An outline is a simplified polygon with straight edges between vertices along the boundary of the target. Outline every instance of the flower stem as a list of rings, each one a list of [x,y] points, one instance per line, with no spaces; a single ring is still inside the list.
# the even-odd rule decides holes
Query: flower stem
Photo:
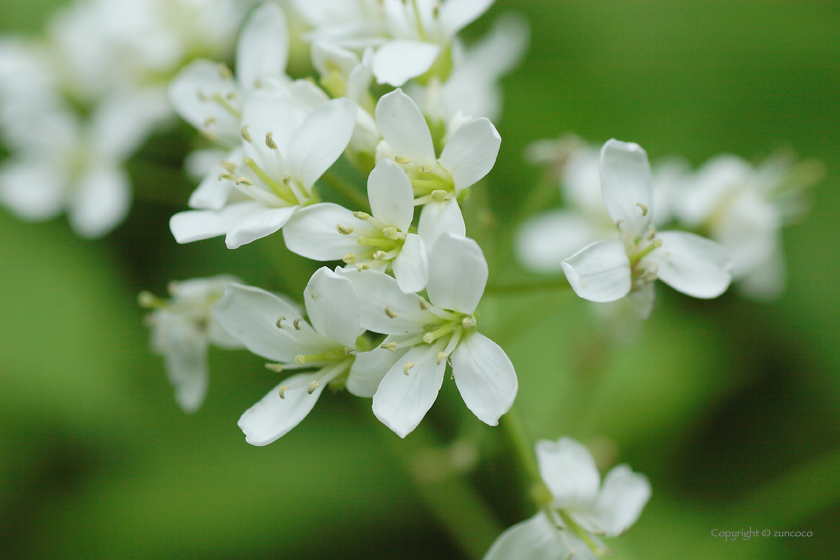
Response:
[[[366,197],[342,178],[329,170],[321,176],[321,180],[327,184],[334,191],[350,201],[360,210],[370,212],[370,206]]]
[[[529,480],[532,485],[539,485],[543,484],[533,448],[533,444],[526,434],[515,405],[505,414],[501,417],[500,423],[522,470],[528,475]]]
[[[448,458],[446,450],[432,431],[423,422],[403,440],[399,438],[377,421],[376,429],[385,443],[410,476],[421,499],[457,544],[470,559],[480,560],[503,529],[476,491]],[[366,404],[365,416],[370,417],[369,405],[363,400],[358,401]]]

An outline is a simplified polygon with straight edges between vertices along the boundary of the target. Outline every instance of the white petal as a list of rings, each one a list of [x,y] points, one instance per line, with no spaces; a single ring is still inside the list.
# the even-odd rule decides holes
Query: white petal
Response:
[[[163,89],[146,89],[112,94],[98,103],[90,121],[90,140],[92,149],[97,153],[119,159],[124,159],[131,155],[148,137],[155,128],[168,120],[173,115]]]
[[[429,70],[437,57],[440,50],[438,45],[417,41],[401,40],[387,41],[376,52],[373,59],[372,70],[379,84],[386,84],[396,87],[402,86],[407,80],[420,76]]]
[[[579,297],[596,302],[605,302],[617,300],[627,295],[631,287],[631,273],[630,264],[624,245],[621,241],[600,241],[587,246],[562,262],[564,272],[572,288]]]
[[[238,141],[238,119],[220,104],[210,99],[216,93],[226,96],[232,93],[236,95],[236,89],[232,81],[223,79],[220,74],[218,64],[207,60],[198,60],[185,67],[169,85],[168,96],[172,106],[179,115],[196,129],[204,129],[208,119],[213,119],[212,131],[220,133],[219,141],[225,145],[235,145]]]
[[[444,28],[450,37],[455,35],[463,28],[470,24],[487,11],[495,0],[447,0],[441,5],[438,18]]]
[[[416,295],[403,293],[395,279],[382,272],[370,270],[361,272],[353,269],[338,269],[337,273],[349,279],[353,283],[360,304],[362,328],[381,334],[398,335],[416,332],[435,317],[427,311],[421,311],[420,298]],[[389,317],[384,310],[388,307],[394,317]]]
[[[650,222],[653,211],[652,179],[650,167],[646,153],[638,144],[621,142],[613,139],[608,141],[601,150],[601,189],[607,211],[615,224],[622,222],[622,227],[634,237],[641,233]],[[645,211],[640,204],[646,207]]]
[[[300,310],[283,299],[258,288],[233,284],[226,288],[224,295],[214,306],[213,313],[225,331],[240,342],[253,353],[275,362],[292,363],[296,355],[312,353],[308,348],[302,348],[297,337],[293,336],[292,322],[300,316]],[[280,317],[285,317],[284,328],[277,328],[277,322]]]
[[[453,178],[455,186],[457,192],[474,184],[488,174],[494,165],[500,148],[501,138],[493,124],[487,118],[477,118],[470,121],[460,126],[444,148],[440,158],[440,162]]]
[[[243,245],[267,236],[281,229],[299,207],[297,206],[282,208],[268,208],[261,206],[254,209],[231,225],[227,232],[225,242],[228,249],[235,249]]]
[[[187,211],[174,214],[170,220],[170,229],[177,242],[182,244],[224,235],[232,225],[244,215],[255,210],[263,207],[259,202],[242,202],[229,205],[219,211],[211,210]]]
[[[226,204],[232,188],[232,182],[227,180],[220,180],[219,175],[223,173],[229,173],[228,170],[221,166],[220,162],[224,160],[232,162],[241,161],[243,156],[241,149],[236,149],[225,156],[217,159],[210,168],[196,189],[191,195],[188,202],[189,208],[198,209],[221,210]]]
[[[780,296],[784,290],[786,279],[786,267],[781,245],[781,239],[777,239],[777,244],[775,249],[764,262],[760,263],[748,273],[739,279],[738,288],[746,296],[762,300],[771,300]]]
[[[309,281],[304,292],[305,305],[309,319],[316,331],[331,340],[344,346],[353,346],[358,336],[363,332],[360,328],[360,309],[353,283],[348,279],[338,275],[327,268],[323,267],[315,272]]]
[[[26,220],[40,221],[54,217],[62,211],[64,204],[64,194],[67,182],[63,176],[47,166],[31,163],[8,161],[0,171],[0,200],[3,204],[20,217]]]
[[[647,478],[643,474],[633,472],[628,465],[617,465],[606,476],[596,503],[596,519],[598,523],[598,529],[603,530],[608,537],[619,535],[635,523],[651,495],[651,486]]]
[[[274,442],[300,423],[313,408],[327,383],[322,383],[309,394],[308,387],[311,382],[321,377],[320,372],[313,374],[298,374],[284,380],[242,415],[238,421],[238,425],[244,433],[249,444],[257,446],[263,446]],[[284,398],[280,398],[280,388],[287,385],[291,387],[284,391]]]
[[[377,104],[375,111],[376,123],[385,141],[397,156],[407,157],[419,166],[435,164],[435,153],[432,138],[424,116],[414,101],[399,89],[383,96]]]
[[[658,234],[656,239],[661,239],[663,243],[661,247],[645,258],[645,262],[656,262],[658,266],[658,277],[673,288],[688,295],[699,298],[713,298],[722,294],[728,287],[731,280],[729,256],[719,244],[697,235],[685,232],[672,231]]]
[[[518,383],[513,364],[500,346],[480,333],[473,332],[460,341],[451,357],[453,374],[458,388],[467,406],[482,422],[492,426],[498,425],[498,419],[509,410],[514,401],[518,388]]]
[[[399,255],[394,260],[392,264],[394,275],[402,292],[407,293],[415,293],[425,289],[428,277],[428,260],[425,245],[421,237],[416,234],[408,234]]]
[[[402,232],[407,232],[414,216],[414,197],[411,183],[406,174],[395,162],[389,159],[382,159],[376,166],[370,174],[367,187],[372,213],[375,218],[384,223],[395,227]]]
[[[293,142],[289,148],[288,162],[293,175],[304,183],[305,188],[309,189],[339,157],[347,146],[354,130],[358,108],[354,103],[346,99],[336,99],[318,106],[311,112],[296,130]]]
[[[441,202],[429,202],[423,206],[418,225],[418,233],[423,239],[427,247],[432,247],[440,236],[445,233],[462,236],[466,236],[466,230],[462,212],[455,198]]]
[[[196,412],[204,400],[208,385],[207,346],[207,339],[190,325],[183,325],[183,329],[179,329],[181,336],[174,336],[171,331],[167,337],[164,350],[165,363],[169,380],[175,389],[175,400],[186,413]]]
[[[516,256],[525,267],[532,270],[545,273],[558,272],[562,270],[562,261],[572,255],[581,248],[602,238],[589,221],[576,212],[565,210],[544,212],[530,219],[521,226],[516,235]]]
[[[102,167],[91,169],[79,182],[76,198],[71,204],[69,211],[70,222],[76,232],[80,235],[87,238],[95,238],[100,237],[111,231],[118,224],[123,220],[129,209],[131,198],[131,187],[129,177],[123,169],[116,167]]]
[[[270,2],[265,2],[250,15],[240,34],[237,46],[236,61],[236,72],[238,80],[249,90],[254,89],[256,83],[261,76],[283,74],[288,59],[289,43],[288,32],[285,15],[277,4]]]
[[[352,212],[341,206],[331,203],[318,203],[297,211],[284,227],[283,233],[287,248],[291,251],[303,257],[319,261],[339,260],[349,253],[353,253],[362,248],[356,243],[357,235],[341,235],[336,228],[339,224],[353,228],[354,232],[368,228],[366,223],[354,217]]]
[[[588,509],[594,504],[599,492],[600,478],[597,468],[590,452],[585,446],[570,438],[562,438],[556,442],[541,439],[535,446],[541,477],[554,497],[554,503],[557,507],[564,508],[574,507]]]
[[[507,529],[498,537],[482,560],[569,560],[571,552],[560,537],[560,532],[542,512],[538,512],[536,515]]]
[[[324,41],[316,40],[311,43],[311,54],[312,64],[321,76],[324,77],[328,75],[333,67],[337,68],[343,77],[348,76],[353,69],[359,64],[359,57],[353,52]]]
[[[386,374],[373,398],[373,411],[377,418],[398,435],[403,438],[417,426],[435,401],[443,382],[446,360],[437,363],[436,355],[445,347],[441,341],[432,346],[422,345],[410,349]],[[414,364],[405,375],[406,364]]]
[[[357,354],[349,375],[346,386],[348,391],[353,395],[364,398],[370,398],[374,396],[384,376],[396,363],[402,359],[408,349],[404,348],[395,351],[379,348],[375,348],[374,350]]]
[[[429,254],[429,278],[427,284],[427,290],[431,303],[440,308],[452,310],[467,314],[472,314],[480,301],[488,278],[488,265],[478,244],[470,238],[443,233],[438,239]]]

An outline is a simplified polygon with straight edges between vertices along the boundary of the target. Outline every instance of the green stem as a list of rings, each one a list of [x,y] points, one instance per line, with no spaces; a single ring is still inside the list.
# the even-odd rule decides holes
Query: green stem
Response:
[[[351,185],[339,176],[328,170],[320,179],[327,184],[334,191],[350,201],[359,209],[370,213],[370,206],[366,197]]]
[[[423,422],[403,440],[377,421],[375,430],[410,476],[421,499],[466,555],[475,560],[480,560],[503,529],[475,490],[458,470],[451,463],[443,446],[433,432]],[[365,403],[365,417],[371,417],[367,401],[356,399],[361,403]]]
[[[528,476],[532,485],[539,485],[543,484],[532,443],[526,434],[515,405],[505,414],[501,417],[500,422],[505,434],[509,441],[517,459],[522,469]]]
[[[496,285],[490,284],[486,286],[485,293],[489,295],[496,295],[517,294],[525,292],[559,290],[566,290],[570,289],[570,284],[564,279],[562,280],[553,280],[541,282],[532,282],[520,284],[515,284]]]

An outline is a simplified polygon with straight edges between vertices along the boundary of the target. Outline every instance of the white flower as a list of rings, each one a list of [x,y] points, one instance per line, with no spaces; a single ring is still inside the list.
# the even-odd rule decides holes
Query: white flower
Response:
[[[480,248],[472,239],[443,233],[430,251],[427,290],[430,303],[417,295],[403,293],[393,278],[375,271],[337,270],[353,282],[361,305],[361,324],[365,329],[388,335],[381,347],[358,357],[377,364],[366,369],[365,385],[351,390],[361,396],[373,396],[373,410],[378,419],[403,438],[417,426],[435,401],[442,384],[447,363],[450,359],[455,382],[468,408],[482,421],[490,425],[497,425],[499,417],[509,410],[516,396],[518,384],[513,365],[501,347],[477,331],[475,311],[487,282],[488,268]]]
[[[440,58],[448,59],[451,42],[458,32],[483,14],[494,0],[409,0],[361,0],[356,2],[328,0],[296,0],[295,4],[300,13],[315,29],[310,35],[313,40],[318,39],[349,48],[377,47],[373,61],[373,72],[379,83],[401,86],[408,80],[426,74]]]
[[[696,235],[679,231],[658,233],[652,223],[653,206],[650,168],[646,153],[638,145],[609,140],[601,150],[601,187],[605,206],[621,237],[617,240],[594,242],[562,261],[562,267],[574,291],[582,298],[598,302],[615,301],[633,292],[639,300],[640,316],[648,316],[653,300],[652,281],[658,278],[685,294],[701,298],[713,298],[724,292],[730,283],[729,261],[724,249],[714,242]]]
[[[20,100],[14,112],[4,113],[2,122],[5,134],[16,149],[0,170],[0,202],[22,219],[36,221],[49,219],[67,210],[72,228],[83,238],[96,238],[105,235],[123,220],[130,206],[131,184],[122,164],[143,141],[167,111],[164,99],[151,92],[139,91],[116,94],[100,102],[86,122],[70,109],[47,96],[37,97],[30,103]]]
[[[412,82],[406,85],[406,91],[418,104],[426,115],[434,120],[449,122],[460,113],[474,117],[485,117],[495,122],[501,115],[502,103],[502,93],[499,80],[517,66],[524,55],[528,44],[529,32],[527,21],[519,15],[505,14],[497,19],[488,33],[466,49],[458,40],[452,42],[452,70],[447,79],[442,80],[436,76],[430,79],[427,85],[422,85],[418,82]]]
[[[382,160],[369,175],[368,192],[372,213],[353,212],[333,203],[316,204],[299,211],[289,220],[284,229],[285,243],[290,250],[304,257],[320,261],[342,260],[360,270],[367,269],[383,271],[392,269],[402,292],[414,293],[423,289],[426,284],[428,266],[425,245],[421,237],[409,231],[414,211],[414,199],[410,182],[404,172],[392,160]]]
[[[170,219],[170,228],[178,243],[185,243],[226,234],[226,246],[232,249],[279,231],[298,208],[318,201],[313,190],[314,183],[340,156],[349,142],[356,120],[357,106],[345,98],[322,103],[313,109],[283,90],[254,93],[245,104],[243,111],[243,143],[241,163],[222,161],[223,170],[215,182],[204,182],[199,186],[203,206],[211,209],[181,212]]]
[[[139,301],[142,306],[155,309],[145,320],[151,329],[151,347],[153,352],[164,356],[166,367],[170,382],[175,388],[175,398],[184,411],[190,413],[196,411],[204,401],[208,384],[207,347],[211,344],[224,349],[242,348],[240,344],[223,330],[211,312],[214,304],[221,298],[226,287],[240,279],[230,276],[218,276],[170,283],[169,290],[172,299],[167,301],[159,299],[147,292],[140,293]]]
[[[457,195],[487,175],[495,163],[501,143],[501,138],[492,123],[486,118],[472,119],[459,127],[437,157],[433,138],[423,114],[411,98],[398,89],[380,98],[376,108],[376,122],[386,145],[381,147],[379,157],[393,154],[394,159],[406,171],[414,189],[415,205],[423,205],[417,232],[430,247],[441,233],[448,232],[460,235],[465,235],[465,225],[457,200]]]
[[[600,183],[600,149],[590,146],[581,146],[577,137],[564,137],[557,140],[544,140],[533,143],[528,150],[528,156],[532,162],[560,167],[560,183],[564,205],[562,209],[542,212],[527,220],[519,229],[516,236],[516,256],[526,268],[543,274],[562,271],[562,261],[584,246],[602,239],[619,238],[612,220],[605,210]],[[676,157],[656,164],[652,171],[653,206],[656,210],[651,222],[658,228],[671,220],[668,201],[671,192],[689,180],[687,164]]]
[[[780,229],[797,220],[805,211],[802,197],[804,190],[821,177],[823,169],[809,161],[794,165],[788,157],[777,155],[755,167],[737,156],[719,155],[710,160],[698,170],[695,180],[680,190],[678,215],[687,225],[704,230],[727,250],[732,260],[732,273],[742,291],[751,297],[770,298],[780,295],[784,288],[786,274]]]
[[[569,438],[562,438],[556,442],[542,440],[535,444],[540,474],[551,495],[542,500],[541,511],[531,518],[508,529],[496,540],[483,560],[513,560],[536,558],[558,560],[593,560],[606,552],[598,537],[613,537],[622,534],[636,521],[651,495],[650,484],[645,476],[634,472],[626,465],[618,465],[607,474],[601,487],[599,474],[591,454],[586,447]]]
[[[249,17],[244,26],[237,44],[235,77],[225,66],[209,60],[196,60],[182,70],[170,84],[168,91],[170,102],[177,113],[194,127],[222,145],[232,147],[240,142],[240,122],[242,105],[249,95],[268,79],[280,84],[291,82],[284,74],[288,58],[289,40],[285,17],[278,4],[266,2]]]
[[[275,295],[257,288],[238,285],[229,286],[214,310],[217,319],[230,334],[252,352],[273,361],[266,367],[277,372],[287,369],[315,369],[309,373],[300,373],[285,379],[242,415],[239,422],[249,444],[261,446],[272,443],[297,425],[311,410],[326,385],[346,380],[354,363],[357,337],[364,331],[360,327],[360,310],[352,282],[322,267],[311,278],[304,292],[306,310],[311,324],[301,318],[301,311],[294,305]]]

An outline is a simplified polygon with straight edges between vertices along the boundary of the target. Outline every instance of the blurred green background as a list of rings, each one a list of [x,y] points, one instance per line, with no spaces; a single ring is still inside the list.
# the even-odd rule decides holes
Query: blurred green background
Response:
[[[506,104],[501,122],[502,150],[485,192],[496,212],[498,232],[539,174],[520,159],[526,143],[572,131],[595,143],[614,137],[640,143],[653,158],[682,153],[696,166],[718,152],[732,152],[757,162],[782,146],[826,164],[826,179],[813,190],[811,215],[784,232],[790,282],[785,296],[773,305],[749,302],[730,292],[714,302],[694,302],[659,285],[656,310],[633,345],[609,346],[583,304],[564,292],[484,298],[488,324],[515,363],[521,384],[517,406],[533,439],[572,435],[650,477],[655,493],[638,523],[624,536],[609,542],[621,559],[728,558],[782,559],[835,557],[840,549],[840,312],[840,197],[840,4],[825,2],[564,2],[499,0],[488,15],[465,32],[468,38],[479,36],[497,14],[513,9],[527,16],[533,26],[530,53],[518,71],[504,80]],[[75,238],[64,218],[32,226],[0,212],[3,263],[0,294],[0,558],[308,559],[313,558],[466,558],[404,465],[423,444],[422,435],[402,441],[377,425],[367,406],[345,393],[327,394],[300,427],[265,449],[248,446],[236,425],[239,415],[277,382],[260,359],[243,352],[211,351],[211,386],[205,406],[194,416],[183,415],[172,398],[160,357],[151,355],[135,295],[144,288],[163,296],[167,281],[228,272],[267,289],[299,293],[315,266],[287,254],[280,240],[263,240],[229,252],[218,239],[177,247],[166,226],[193,188],[179,174],[180,161],[188,147],[186,126],[151,140],[129,164],[138,194],[129,219],[104,241],[86,242]],[[503,528],[531,514],[505,453],[489,455],[466,481]],[[444,438],[476,432],[491,450],[502,440],[468,413],[450,382],[426,422]],[[0,5],[0,31],[36,34],[59,1],[5,0]],[[756,538],[732,543],[711,536],[711,531],[750,529],[813,531],[811,538]],[[509,271],[509,256],[484,240],[493,271]],[[495,534],[477,534],[478,548],[488,548]]]

